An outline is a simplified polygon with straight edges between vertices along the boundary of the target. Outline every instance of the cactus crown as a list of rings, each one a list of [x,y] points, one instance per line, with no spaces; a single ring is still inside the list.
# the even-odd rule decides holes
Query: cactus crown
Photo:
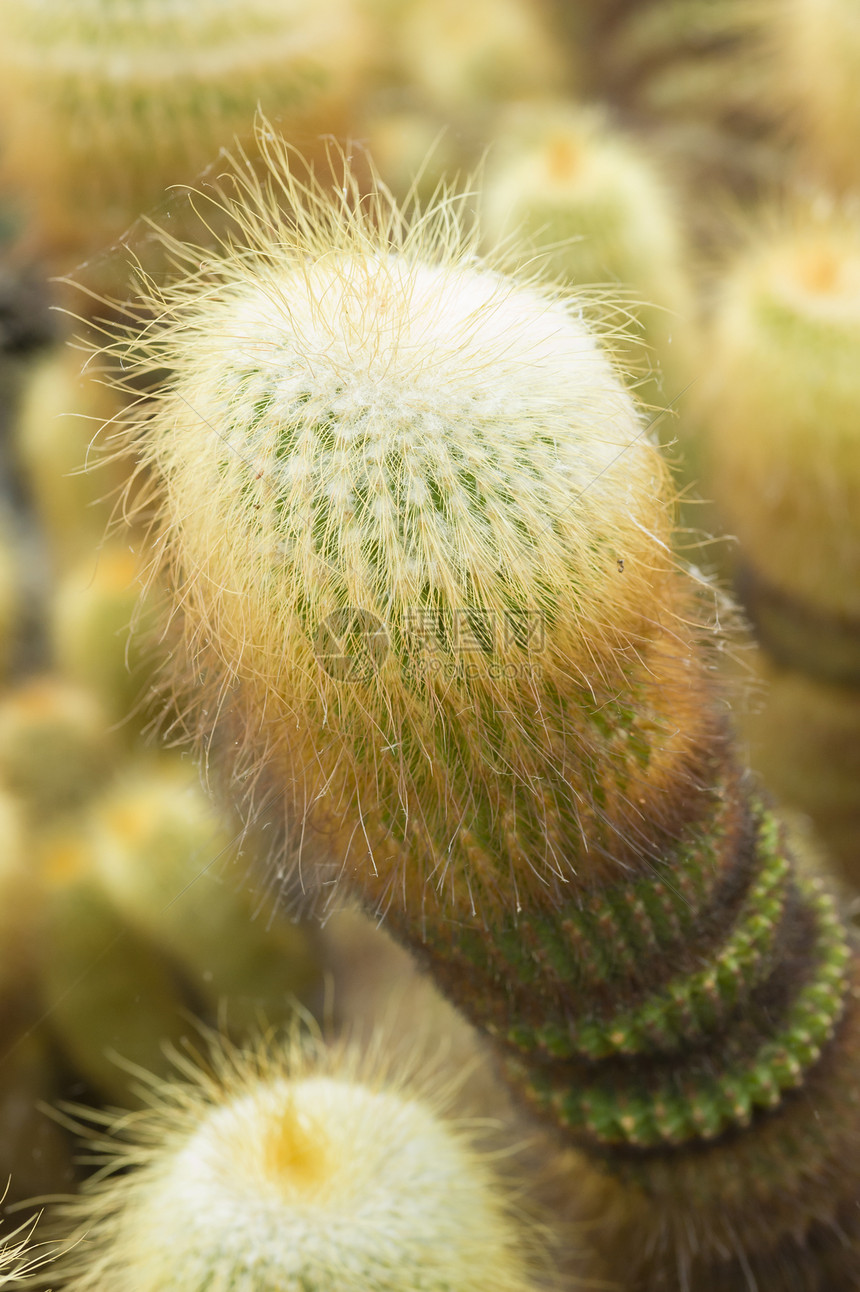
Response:
[[[489,1285],[507,1292],[525,1292],[533,1286],[527,1269],[537,1248],[508,1184],[483,1143],[486,1133],[450,1116],[455,1083],[443,1076],[395,1074],[385,1068],[383,1041],[362,1053],[347,1045],[331,1049],[293,1037],[285,1044],[266,1037],[254,1050],[238,1051],[214,1042],[209,1057],[175,1058],[185,1081],[151,1082],[148,1110],[116,1120],[102,1114],[86,1114],[110,1132],[91,1132],[105,1167],[65,1209],[66,1218],[79,1223],[82,1239],[63,1259],[64,1287],[77,1292],[106,1286],[143,1292],[166,1288],[299,1292],[337,1288],[359,1292],[477,1291]]]
[[[265,765],[286,794],[290,817],[323,827],[348,864],[378,869],[386,892],[405,855],[417,858],[419,883],[430,873],[457,905],[508,887],[510,861],[523,852],[542,888],[551,874],[564,883],[573,859],[602,843],[614,859],[644,800],[669,799],[688,750],[701,736],[689,655],[688,592],[669,551],[672,520],[667,472],[630,398],[584,319],[582,301],[478,261],[475,235],[463,222],[468,200],[447,200],[408,219],[379,184],[363,195],[349,171],[333,193],[292,176],[286,146],[264,136],[268,173],[261,182],[240,158],[223,203],[237,226],[215,256],[175,246],[188,277],[145,301],[159,321],[114,345],[126,364],[174,373],[157,394],[143,443],[143,462],[154,469],[159,544],[176,590],[194,685],[208,685],[202,727],[226,714],[240,776]]]

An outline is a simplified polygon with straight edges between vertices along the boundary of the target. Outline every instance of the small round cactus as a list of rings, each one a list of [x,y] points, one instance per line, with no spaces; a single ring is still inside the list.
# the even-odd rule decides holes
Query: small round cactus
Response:
[[[196,1292],[215,1287],[238,1292],[428,1292],[529,1291],[529,1231],[512,1206],[512,1190],[476,1133],[450,1117],[430,1077],[409,1081],[381,1071],[349,1050],[327,1051],[319,1044],[302,1053],[295,1042],[284,1048],[261,1044],[257,1052],[218,1053],[194,1074],[186,1058],[181,1070],[192,1082],[153,1085],[150,1111],[115,1122],[113,1149],[100,1134],[106,1167],[66,1209],[80,1224],[80,1241],[63,1260],[61,1272],[68,1292],[110,1287],[119,1292],[160,1292],[167,1287]]]

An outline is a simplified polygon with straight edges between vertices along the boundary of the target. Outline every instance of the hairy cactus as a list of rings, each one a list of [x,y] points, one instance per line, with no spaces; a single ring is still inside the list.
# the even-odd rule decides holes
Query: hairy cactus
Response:
[[[239,166],[232,209],[246,240],[199,272],[200,252],[188,249],[189,277],[151,301],[166,325],[116,341],[123,356],[143,345],[143,370],[170,369],[140,439],[153,476],[159,547],[175,586],[190,680],[202,691],[192,718],[206,734],[216,714],[236,778],[278,798],[297,865],[315,863],[320,883],[347,874],[425,956],[446,992],[490,1035],[515,1089],[579,1147],[577,1187],[601,1217],[596,1239],[610,1276],[638,1289],[689,1286],[823,1289],[859,1273],[858,1153],[856,964],[829,896],[796,874],[779,825],[737,768],[713,675],[704,587],[671,556],[672,506],[665,465],[572,294],[503,275],[479,260],[451,202],[410,224],[380,190],[365,198],[338,179],[338,197],[291,180],[283,151],[272,146],[268,186]]]
[[[67,1292],[109,1287],[119,1292],[197,1292],[216,1287],[238,1292],[439,1292],[527,1291],[532,1288],[527,1225],[514,1206],[511,1188],[477,1130],[449,1116],[444,1091],[430,1074],[406,1079],[379,1068],[384,1042],[378,1042],[371,1060],[347,1049],[260,1044],[256,1052],[217,1051],[196,1072],[186,1058],[180,1066],[189,1083],[153,1084],[149,1111],[114,1122],[112,1144],[100,1133],[105,1169],[66,1209],[80,1224],[80,1241],[63,1260],[61,1272]]]

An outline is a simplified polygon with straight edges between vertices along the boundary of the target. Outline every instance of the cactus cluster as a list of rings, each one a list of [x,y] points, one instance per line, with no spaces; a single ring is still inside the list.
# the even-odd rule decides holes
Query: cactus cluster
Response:
[[[9,682],[0,700],[0,1170],[14,1198],[78,1189],[59,1212],[66,1258],[16,1279],[76,1292],[271,1288],[530,1292],[595,1285],[639,1292],[830,1292],[860,1283],[857,946],[807,821],[784,816],[742,764],[734,721],[772,786],[809,814],[855,886],[860,728],[854,441],[859,268],[852,79],[859,27],[845,0],[614,0],[558,6],[546,0],[251,0],[0,0],[0,660]],[[686,481],[700,474],[736,544],[736,586],[761,644],[751,669],[771,683],[755,714],[732,677],[734,614],[707,574],[679,559],[679,492],[660,451],[678,428]],[[97,330],[96,357],[56,349],[32,362],[24,258],[52,271],[78,265],[77,325]],[[211,788],[236,795],[247,818],[214,811],[180,755],[140,751],[141,730],[161,706],[167,739],[193,738]],[[0,1285],[24,1263],[15,1234],[0,1251]],[[396,948],[354,911],[356,899],[401,942]],[[225,1034],[196,1054],[197,1019]],[[88,1163],[71,1161],[74,1128],[88,1141]]]

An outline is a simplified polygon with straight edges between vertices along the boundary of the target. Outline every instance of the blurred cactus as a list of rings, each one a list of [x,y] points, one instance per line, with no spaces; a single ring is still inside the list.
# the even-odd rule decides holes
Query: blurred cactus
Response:
[[[672,509],[666,470],[619,379],[587,328],[578,298],[502,275],[479,261],[450,201],[411,225],[379,189],[364,197],[338,175],[335,196],[292,179],[285,150],[269,145],[270,188],[239,165],[233,213],[247,246],[232,241],[201,277],[197,249],[186,249],[189,276],[141,305],[165,321],[141,341],[132,327],[112,348],[172,372],[154,400],[143,452],[155,475],[152,500],[185,634],[185,664],[194,683],[192,723],[204,736],[223,715],[223,746],[240,786],[255,775],[282,798],[286,830],[302,861],[330,853],[318,876],[350,875],[428,959],[445,990],[482,1029],[494,1035],[512,1085],[579,1148],[578,1181],[601,1223],[595,1239],[609,1277],[656,1290],[678,1279],[705,1292],[795,1270],[797,1287],[822,1289],[859,1275],[860,1239],[854,1203],[860,1180],[844,1149],[860,1141],[853,1075],[860,1028],[849,939],[822,887],[798,876],[778,822],[751,794],[724,729],[703,599],[715,595],[671,556]]]
[[[566,283],[575,291],[602,284],[624,313],[613,321],[622,334],[611,340],[624,374],[637,379],[637,389],[644,402],[660,409],[672,404],[691,379],[695,319],[680,218],[669,189],[641,146],[610,129],[595,112],[557,104],[510,111],[499,120],[497,141],[487,167],[482,200],[488,245],[515,234],[538,252],[550,279]],[[671,419],[660,430],[671,436]]]
[[[271,892],[256,896],[246,888],[249,860],[242,868],[236,830],[217,818],[194,773],[171,759],[127,777],[98,803],[93,815],[95,868],[105,890],[125,919],[183,968],[211,1009],[224,1006],[226,1022],[240,1035],[254,1028],[261,1018],[274,1026],[294,1016],[296,997],[307,999],[317,990],[318,956],[311,928],[293,923]],[[252,854],[259,842],[252,837],[244,843],[245,854]]]
[[[454,112],[522,96],[541,96],[564,84],[566,68],[546,22],[546,14],[535,0],[475,0],[466,7],[457,0],[412,0],[401,7],[394,30],[401,72],[406,82],[431,104]]]
[[[41,839],[37,855],[44,891],[40,928],[47,950],[42,959],[44,1001],[50,1024],[70,1062],[101,1094],[114,1102],[128,1100],[129,1072],[120,1062],[166,1072],[163,1044],[179,1041],[186,1027],[178,985],[166,964],[153,955],[152,948],[133,934],[93,878],[86,836],[65,826],[61,835]]]
[[[852,220],[800,216],[796,222],[762,230],[758,239],[725,276],[709,341],[710,361],[702,395],[709,421],[710,484],[728,527],[738,537],[742,559],[769,588],[807,606],[811,614],[860,617],[860,447],[856,431],[856,411],[860,393],[860,232]]]
[[[0,779],[7,788],[20,797],[33,821],[41,822],[77,808],[99,788],[108,774],[111,745],[104,714],[95,698],[88,692],[51,676],[32,678],[0,698]]]
[[[2,176],[6,188],[25,205],[29,238],[45,256],[68,267],[119,236],[134,219],[161,200],[170,184],[191,183],[236,134],[248,139],[258,103],[299,131],[337,128],[339,105],[350,99],[365,41],[352,4],[338,0],[258,0],[239,6],[229,0],[181,0],[167,5],[155,0],[5,0],[0,7],[0,121],[4,137]]]
[[[860,179],[856,143],[860,130],[860,104],[856,89],[860,74],[860,14],[852,0],[773,0],[760,11],[770,59],[770,88],[776,101],[785,111],[808,166],[829,185],[844,190],[855,189]]]
[[[10,519],[0,511],[0,677],[6,672],[13,656],[24,580],[19,565],[19,555],[16,549],[15,532]]]
[[[152,1084],[151,1109],[110,1126],[113,1145],[98,1131],[106,1167],[66,1209],[79,1223],[80,1243],[63,1258],[61,1272],[67,1292],[110,1286],[120,1292],[157,1292],[174,1287],[196,1292],[215,1287],[245,1292],[340,1289],[344,1292],[412,1292],[427,1288],[524,1292],[537,1286],[529,1277],[529,1232],[496,1157],[481,1145],[480,1132],[449,1118],[450,1077],[403,1077],[385,1067],[385,1039],[378,1039],[370,1060],[350,1051],[261,1042],[256,1051],[214,1053],[195,1074],[186,1058],[180,1068],[193,1083]]]
[[[151,673],[157,662],[159,646],[155,634],[156,614],[150,600],[142,596],[144,554],[135,535],[128,534],[104,543],[97,553],[89,555],[67,572],[52,595],[50,610],[50,636],[56,668],[65,676],[91,691],[100,701],[109,720],[124,723],[132,714],[141,718],[147,715],[146,703]]]
[[[826,208],[817,215],[803,211],[765,227],[725,276],[709,339],[710,368],[701,388],[702,418],[708,429],[706,487],[712,491],[727,529],[737,536],[738,588],[769,661],[762,664],[771,689],[760,711],[747,719],[756,759],[769,783],[789,802],[810,814],[854,884],[860,881],[856,842],[860,819],[855,777],[860,737],[857,688],[860,683],[860,453],[855,423],[860,393],[860,234],[853,218]]]
[[[60,347],[38,360],[27,375],[15,428],[15,447],[42,532],[47,541],[54,568],[61,571],[85,558],[102,542],[124,476],[116,463],[107,464],[105,451],[110,445],[111,427],[105,425],[118,410],[117,399],[94,373],[82,371],[80,357],[72,348]]]

